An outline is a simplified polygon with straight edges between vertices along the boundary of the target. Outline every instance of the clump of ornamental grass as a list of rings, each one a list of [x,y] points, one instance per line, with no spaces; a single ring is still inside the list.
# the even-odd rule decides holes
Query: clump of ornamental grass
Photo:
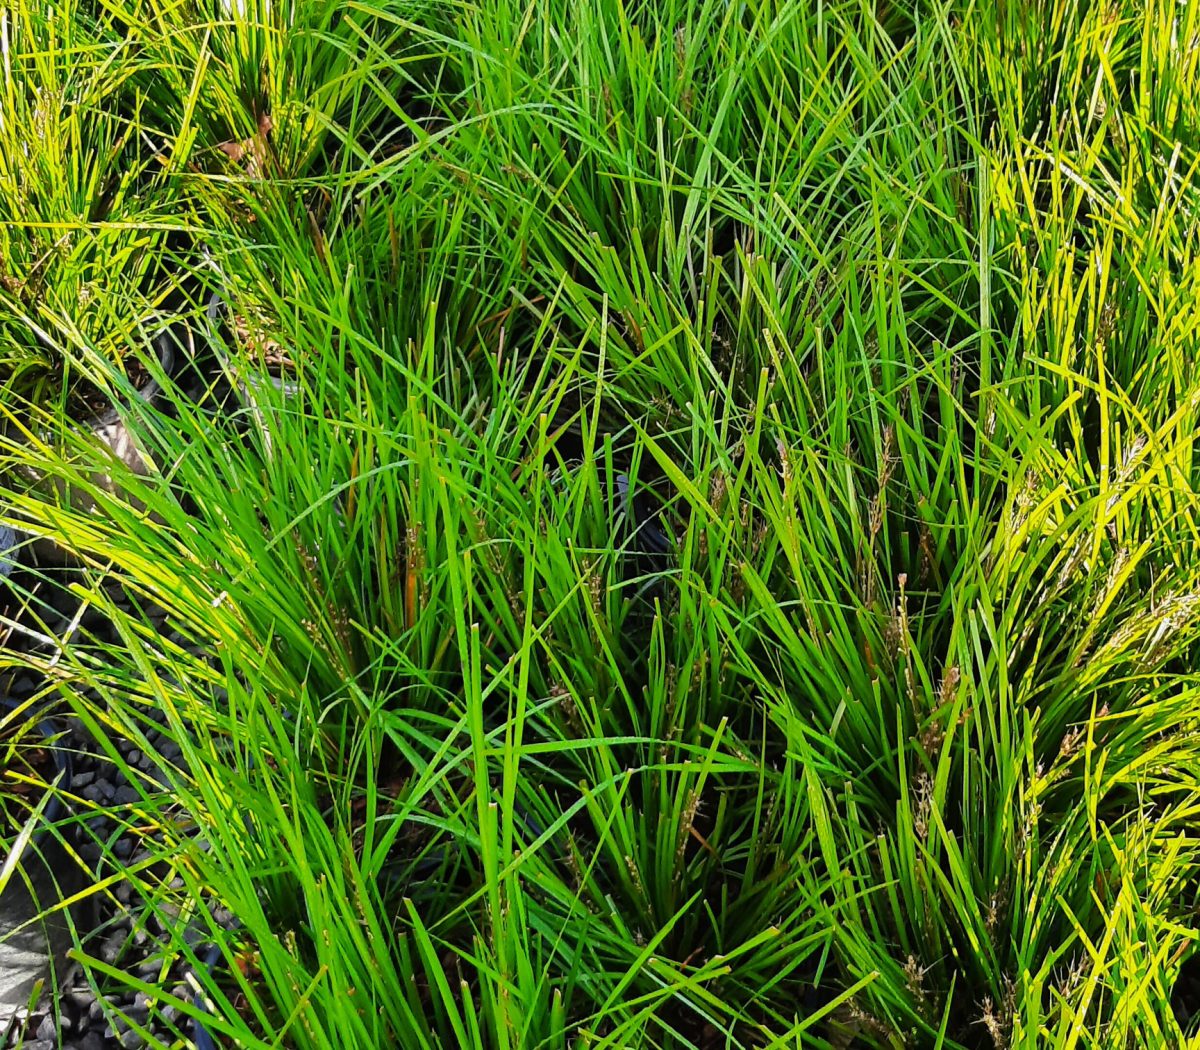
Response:
[[[686,0],[617,6],[569,0],[456,8],[381,0],[362,6],[108,7],[72,29],[98,85],[127,93],[129,127],[162,135],[163,171],[131,191],[124,237],[165,201],[182,232],[175,311],[204,348],[205,390],[168,381],[153,404],[125,398],[124,419],[151,470],[115,465],[57,400],[35,410],[58,444],[7,431],[4,521],[74,565],[106,631],[76,632],[53,660],[10,643],[7,660],[33,668],[100,739],[149,742],[151,710],[182,752],[165,785],[143,782],[135,815],[151,859],[131,875],[146,908],[185,908],[217,950],[212,968],[183,934],[169,948],[194,965],[210,1031],[240,1046],[959,1047],[1182,1045],[1194,1006],[1183,981],[1196,937],[1197,625],[1194,315],[1195,5],[912,7]],[[111,360],[156,361],[133,325],[99,327],[122,351],[79,356],[94,389],[122,388]],[[196,1017],[196,1004],[81,952],[88,973]],[[77,308],[46,297],[65,325]]]

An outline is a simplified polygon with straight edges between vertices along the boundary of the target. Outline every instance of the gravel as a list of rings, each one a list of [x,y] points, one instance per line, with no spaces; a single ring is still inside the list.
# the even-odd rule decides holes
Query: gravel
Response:
[[[161,1044],[181,1046],[180,1038],[193,1039],[192,1021],[168,1003],[156,1001],[141,991],[111,983],[93,989],[77,965],[66,973],[63,987],[52,1003],[44,1002],[25,1016],[0,1017],[0,1046],[22,1045],[28,1050],[124,1050]],[[70,826],[76,850],[97,881],[114,875],[105,857],[105,845],[121,863],[136,864],[149,858],[142,838],[124,828],[131,808],[168,781],[166,769],[181,762],[179,745],[161,731],[146,727],[150,750],[132,741],[115,741],[139,782],[135,787],[107,757],[82,723],[70,719],[57,722],[66,731],[59,745],[72,751],[72,792],[83,801],[74,806],[77,814],[94,813]],[[75,918],[78,929],[93,931],[84,938],[86,950],[105,963],[131,975],[192,999],[186,961],[164,959],[173,909],[162,901],[157,916],[144,909],[129,882],[116,882],[108,892],[90,895]],[[27,674],[7,684],[8,695],[19,702],[37,691],[42,683]],[[198,925],[182,931],[186,940],[203,952],[205,934]],[[232,928],[235,918],[223,908],[213,916],[220,925]],[[60,609],[65,625],[74,610]],[[152,1039],[133,1030],[134,1024]],[[171,886],[183,888],[177,879]]]

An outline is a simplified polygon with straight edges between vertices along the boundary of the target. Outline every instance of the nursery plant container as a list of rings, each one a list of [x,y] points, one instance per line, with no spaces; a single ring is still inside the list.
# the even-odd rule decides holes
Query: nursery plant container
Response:
[[[4,581],[10,576],[15,566],[15,562],[17,543],[17,538],[14,530],[7,526],[0,524],[0,586],[3,586]]]

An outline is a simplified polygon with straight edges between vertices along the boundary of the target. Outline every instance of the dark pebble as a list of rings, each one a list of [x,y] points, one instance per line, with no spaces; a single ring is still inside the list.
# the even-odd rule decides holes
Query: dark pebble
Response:
[[[170,788],[170,775],[167,769],[163,766],[155,765],[152,761],[146,768],[146,774],[149,780],[160,788]]]
[[[183,939],[190,946],[195,948],[199,945],[204,943],[208,936],[208,932],[206,928],[200,926],[194,922],[190,922],[183,930]]]
[[[82,859],[89,865],[93,865],[99,860],[103,853],[103,848],[100,844],[93,842],[85,842],[79,846],[79,853]]]
[[[107,804],[113,796],[114,790],[111,784],[106,780],[102,780],[86,786],[79,793],[84,800],[100,805]]]
[[[146,726],[148,736],[137,747],[130,742],[121,747],[123,764],[134,770],[128,777],[114,766],[79,720],[68,718],[62,746],[73,753],[73,791],[92,808],[75,827],[73,847],[98,877],[106,877],[115,869],[150,861],[156,854],[156,839],[127,833],[113,815],[112,808],[137,806],[146,791],[158,791],[158,783],[168,788],[183,755],[172,730]],[[170,1044],[191,1033],[190,1017],[165,1001],[132,990],[98,999],[74,970],[66,979],[54,1014],[37,1013],[25,1028],[26,1050],[117,1050]],[[135,920],[131,911],[137,894],[128,882],[117,882],[106,896],[96,895],[96,916],[89,921],[88,950],[109,965],[119,965],[150,985],[164,985],[186,1004],[192,1000],[192,989],[180,984],[181,965],[163,959],[163,940],[180,936],[170,933],[178,909],[163,902]],[[212,929],[206,924],[204,929],[188,929],[188,939],[206,944]],[[214,911],[213,922],[228,926],[235,921],[226,908]],[[168,721],[164,712],[151,712],[157,727]],[[145,1036],[132,1030],[131,1025],[143,1029]]]
[[[77,1028],[78,1012],[74,1003],[68,995],[64,994],[59,998],[57,1006],[57,1021],[55,1033],[55,1039],[61,1034],[68,1035]]]

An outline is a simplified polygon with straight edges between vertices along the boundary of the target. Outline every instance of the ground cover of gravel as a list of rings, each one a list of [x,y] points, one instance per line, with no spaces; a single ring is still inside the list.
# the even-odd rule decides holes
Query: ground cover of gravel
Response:
[[[169,791],[170,774],[181,775],[179,744],[160,728],[145,731],[150,750],[117,733],[112,738],[128,768],[137,774],[136,786],[107,754],[80,718],[51,717],[50,721],[60,733],[55,746],[69,754],[72,776],[67,801],[71,819],[62,821],[63,835],[83,870],[81,880],[75,871],[64,872],[65,879],[102,888],[86,894],[70,912],[84,953],[108,967],[169,990],[175,1000],[198,1001],[191,963],[170,947],[182,936],[202,959],[208,954],[201,925],[180,913],[179,906],[166,900],[151,905],[110,865],[113,858],[135,872],[154,864],[152,821],[138,821],[144,793]],[[46,988],[35,1009],[0,1019],[0,1046],[38,1050],[128,1050],[156,1045],[179,1046],[207,1038],[172,1002],[160,1002],[118,979],[105,980],[94,966],[90,978],[76,962],[65,971],[60,989]],[[39,692],[43,683],[31,672],[11,677],[4,685],[7,700],[21,704]],[[232,925],[234,916],[214,907],[209,911],[220,925]],[[69,600],[58,599],[63,626],[73,617]],[[103,624],[92,624],[93,639],[105,640]],[[183,889],[181,879],[167,882],[168,892]],[[163,725],[161,713],[150,711],[147,717]]]

